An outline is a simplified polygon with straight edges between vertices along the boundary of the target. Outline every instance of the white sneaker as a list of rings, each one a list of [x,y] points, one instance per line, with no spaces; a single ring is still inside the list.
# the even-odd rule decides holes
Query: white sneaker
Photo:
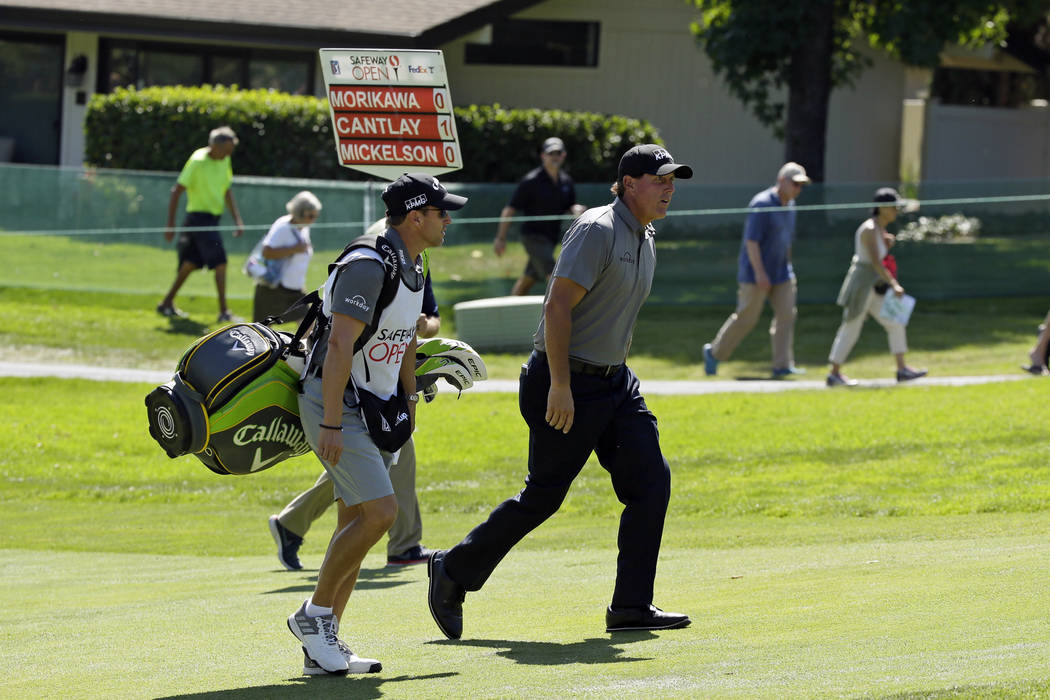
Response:
[[[305,647],[302,647],[304,658],[303,674],[308,676],[323,675],[329,675],[327,671],[320,667],[314,660],[309,657]]]
[[[362,658],[353,653],[345,643],[340,640],[338,645],[348,664],[348,674],[376,673],[382,670],[382,665],[378,660]],[[303,675],[329,675],[324,669],[311,658],[304,647],[304,662]]]
[[[336,674],[345,674],[350,669],[347,660],[340,648],[336,633],[337,621],[333,614],[318,616],[308,616],[305,611],[307,600],[303,605],[287,619],[288,628],[301,642],[306,656],[313,660],[324,672]]]

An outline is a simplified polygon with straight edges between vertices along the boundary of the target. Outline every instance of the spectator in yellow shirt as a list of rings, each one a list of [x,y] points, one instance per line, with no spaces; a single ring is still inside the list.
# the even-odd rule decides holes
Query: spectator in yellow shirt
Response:
[[[178,267],[175,279],[168,293],[156,308],[159,314],[169,317],[181,317],[186,315],[174,305],[175,296],[191,272],[204,267],[214,270],[219,309],[218,322],[228,322],[236,320],[228,308],[226,298],[226,277],[227,257],[217,225],[225,208],[229,207],[237,228],[233,233],[234,238],[242,235],[244,225],[236,205],[231,187],[233,174],[230,156],[238,143],[238,138],[230,127],[222,126],[210,131],[208,146],[196,150],[188,159],[171,191],[165,238],[170,243],[175,237],[175,218],[179,200],[183,192],[187,193],[186,215],[177,241]]]

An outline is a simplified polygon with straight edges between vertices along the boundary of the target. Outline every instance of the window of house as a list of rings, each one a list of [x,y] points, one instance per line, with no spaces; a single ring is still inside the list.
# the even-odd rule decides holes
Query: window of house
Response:
[[[143,51],[140,56],[139,65],[138,80],[144,85],[196,85],[204,82],[204,58],[197,54],[178,52],[156,51]]]
[[[64,62],[64,38],[59,35],[0,34],[0,162],[12,161],[26,163],[55,164],[59,163],[59,151]]]
[[[213,84],[231,86],[231,85],[246,86],[245,73],[246,60],[242,57],[225,55],[212,55],[211,60],[211,78],[209,82]]]
[[[935,70],[931,88],[931,96],[948,105],[1007,107],[1014,108],[1030,104],[1034,99],[1045,99],[1050,95],[1046,88],[1046,83],[1036,73],[1024,73],[1008,71],[995,71],[940,67]]]
[[[156,85],[237,85],[243,88],[262,88],[297,94],[312,94],[316,56],[311,52],[281,52],[202,45],[143,42],[127,40],[103,40],[100,47],[101,67],[98,91],[109,92],[118,87],[144,87]]]
[[[472,64],[597,67],[598,63],[598,53],[600,24],[596,22],[506,19],[492,23],[492,42],[488,44],[467,43],[465,47],[465,62]]]
[[[312,83],[309,67],[300,61],[265,58],[254,58],[249,61],[249,84],[254,88],[272,89],[293,94],[312,94]]]

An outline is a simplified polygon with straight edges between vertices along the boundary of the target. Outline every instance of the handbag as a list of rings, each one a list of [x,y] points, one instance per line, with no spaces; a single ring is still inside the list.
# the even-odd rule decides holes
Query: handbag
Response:
[[[400,449],[411,436],[412,428],[409,416],[407,396],[399,380],[396,391],[389,399],[382,399],[365,389],[354,386],[354,391],[362,419],[375,445],[382,450],[392,453]]]
[[[883,267],[896,279],[897,277],[897,265],[894,256],[888,252],[882,260]],[[873,286],[876,294],[883,295],[889,290],[889,284],[881,280]]]
[[[256,245],[248,256],[242,268],[243,272],[250,277],[258,284],[271,288],[279,287],[285,266],[290,257],[273,260],[263,257],[263,245],[264,237]],[[290,227],[296,238],[296,243],[302,243],[302,239],[295,227]]]

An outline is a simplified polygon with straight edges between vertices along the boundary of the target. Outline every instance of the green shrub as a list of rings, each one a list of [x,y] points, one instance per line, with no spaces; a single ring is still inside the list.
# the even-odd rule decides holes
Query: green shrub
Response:
[[[364,180],[371,176],[337,165],[327,99],[258,90],[205,86],[195,87],[153,87],[140,90],[119,88],[110,94],[95,94],[89,103],[86,121],[86,161],[93,166],[136,170],[179,171],[193,149],[206,145],[208,131],[221,124],[232,126],[241,141],[234,157],[236,175],[247,175],[325,179]],[[554,110],[506,109],[496,105],[472,105],[454,109],[465,167],[448,178],[466,182],[512,182],[537,165],[540,143],[551,134],[562,137],[570,154],[569,168],[577,182],[612,182],[619,156],[635,143],[662,143],[656,129],[646,121],[619,116]]]

